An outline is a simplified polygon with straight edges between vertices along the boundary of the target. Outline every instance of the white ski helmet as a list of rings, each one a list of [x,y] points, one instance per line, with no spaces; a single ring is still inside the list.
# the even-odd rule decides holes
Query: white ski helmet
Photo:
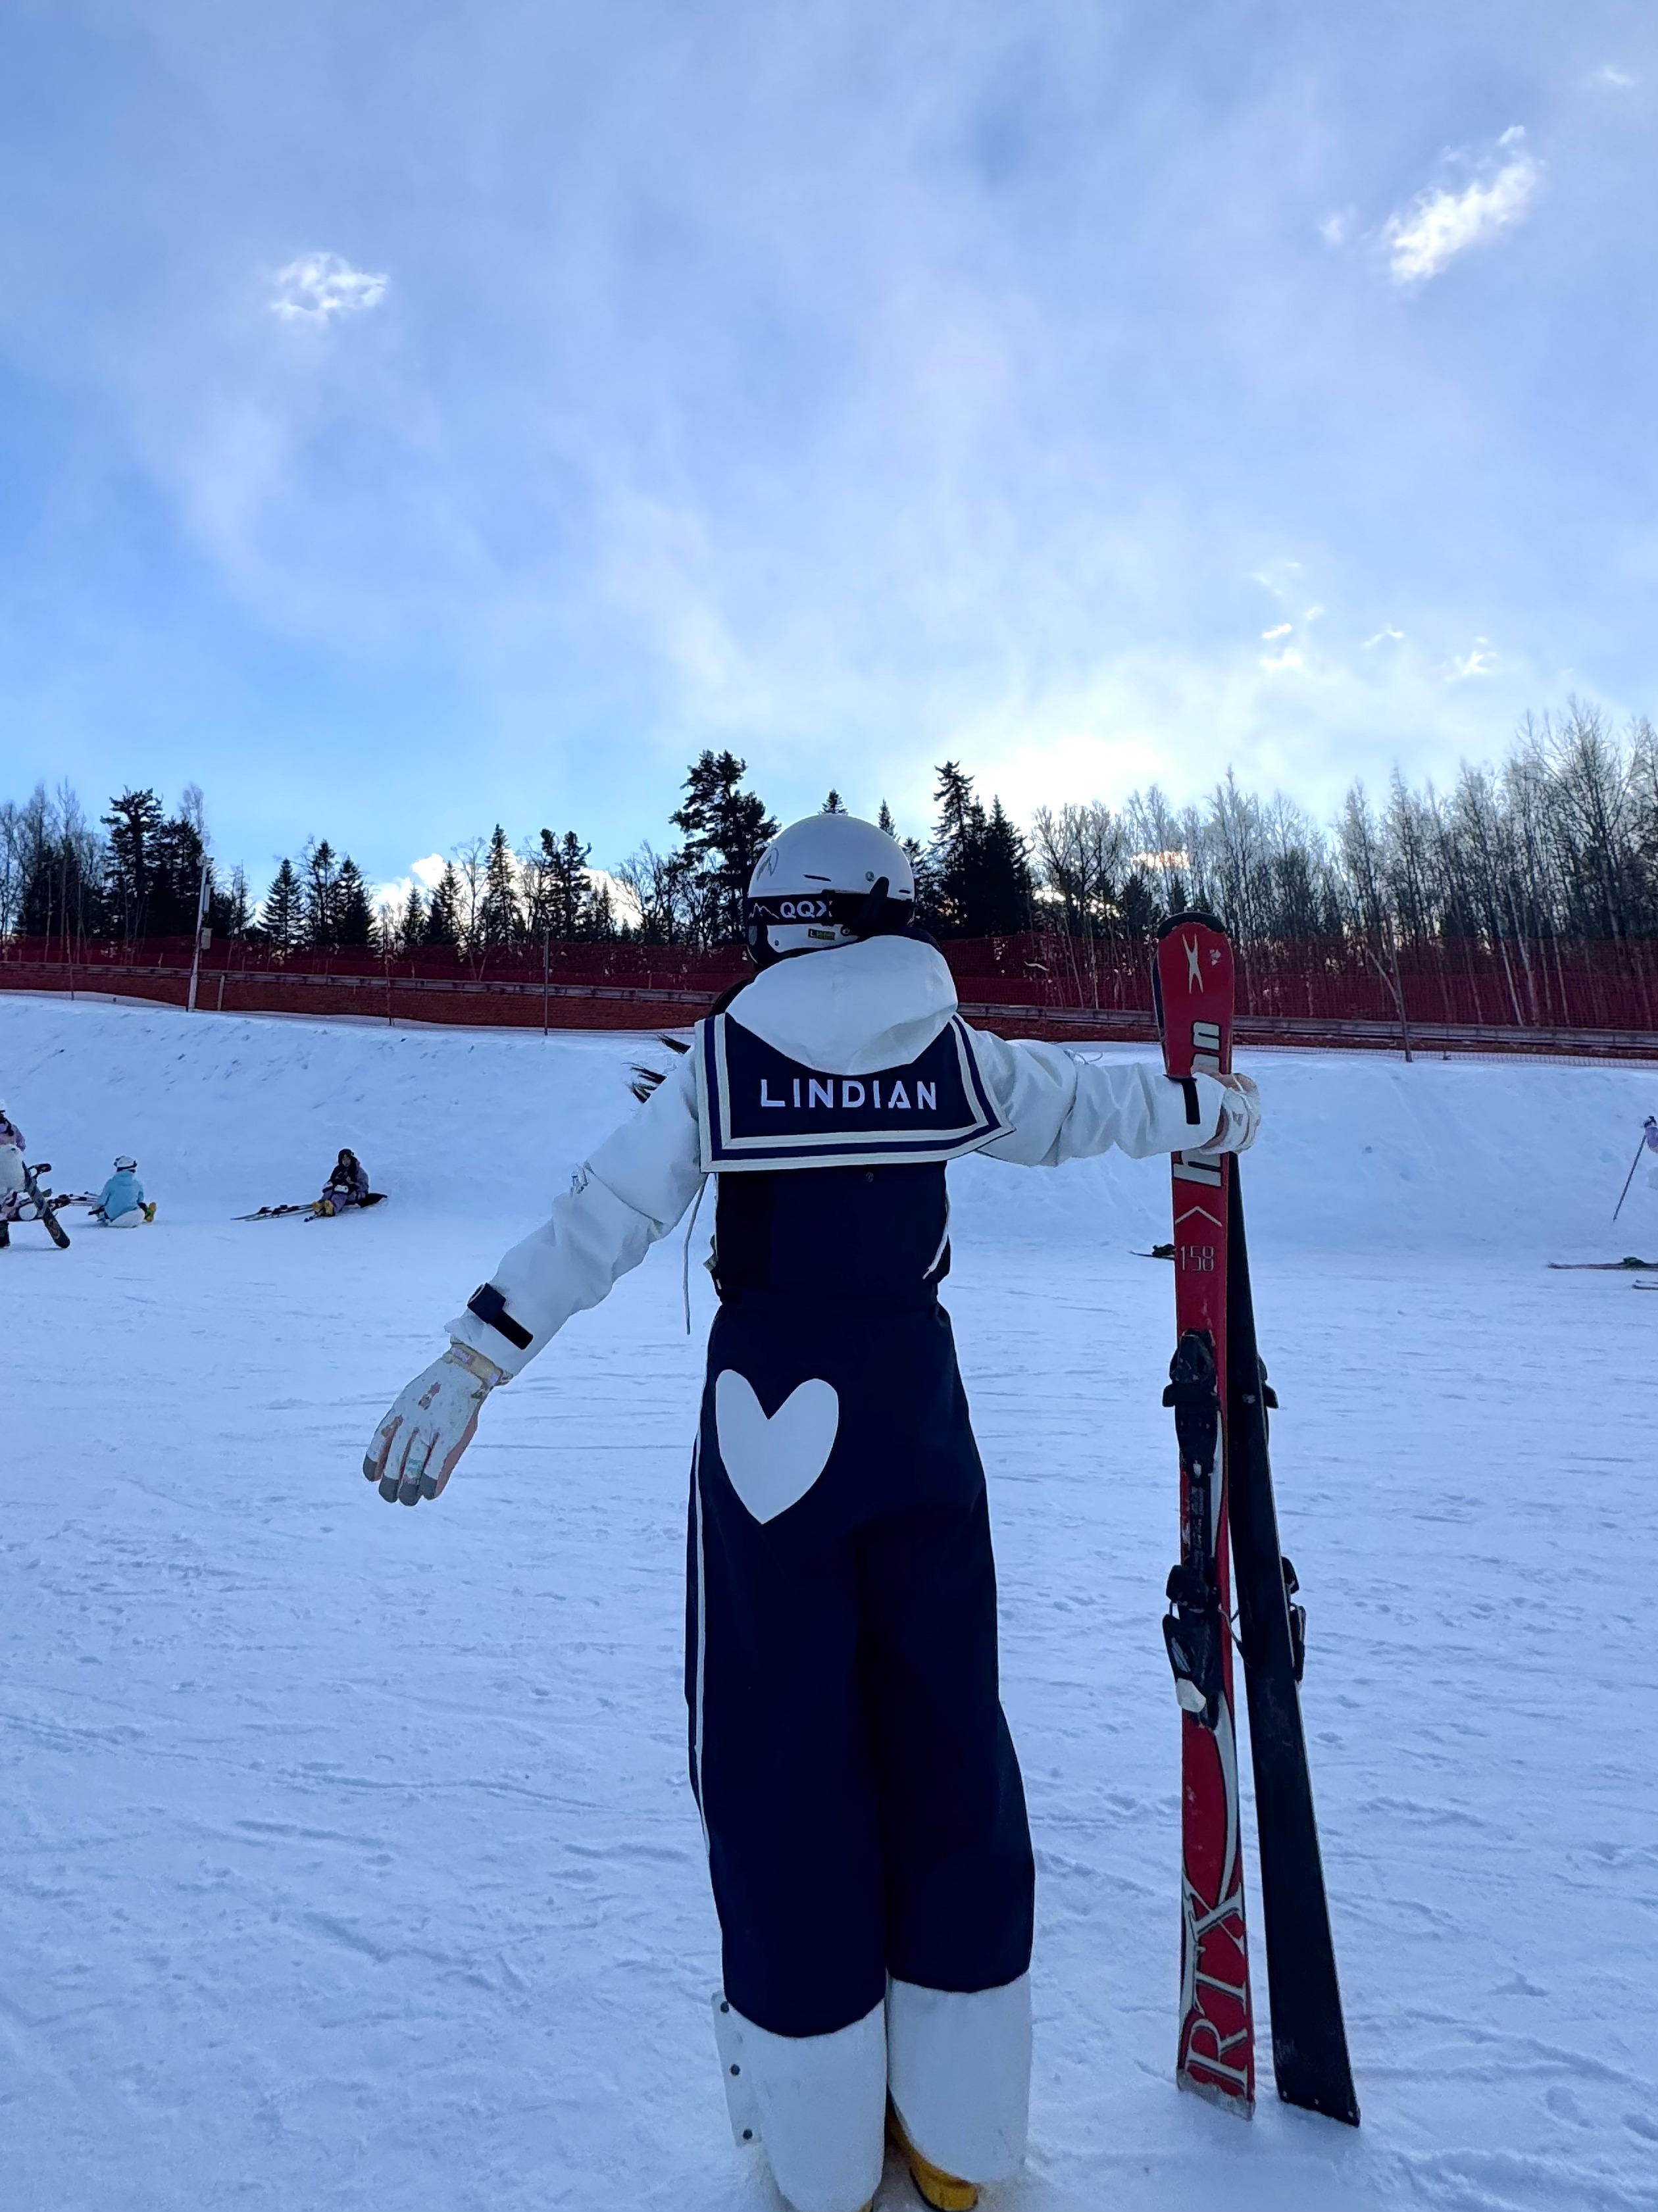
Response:
[[[765,848],[753,871],[744,909],[745,937],[752,957],[762,967],[786,955],[838,946],[904,928],[914,916],[914,869],[902,846],[882,829],[847,814],[823,812],[789,825]]]
[[[131,1171],[136,1172],[137,1165],[136,1159],[125,1153],[116,1158],[112,1164],[116,1172]]]

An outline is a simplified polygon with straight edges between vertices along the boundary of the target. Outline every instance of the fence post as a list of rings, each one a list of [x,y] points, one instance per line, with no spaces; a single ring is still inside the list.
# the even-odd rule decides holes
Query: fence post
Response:
[[[203,843],[191,975],[186,1011],[197,1011],[197,989],[203,939],[203,919],[207,900],[210,860]]]
[[[544,1008],[544,1040],[549,1036],[550,1024],[550,927],[544,927],[544,989],[543,993]]]
[[[1394,998],[1401,1031],[1404,1059],[1407,1064],[1413,1060],[1411,1036],[1398,967],[1396,947],[1390,917],[1383,915],[1390,968],[1384,968],[1372,948],[1366,945],[1363,949]]]

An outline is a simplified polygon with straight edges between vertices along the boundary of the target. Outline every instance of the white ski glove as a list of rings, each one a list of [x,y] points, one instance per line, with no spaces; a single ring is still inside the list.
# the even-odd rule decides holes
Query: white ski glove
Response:
[[[1252,1079],[1236,1073],[1216,1077],[1225,1091],[1219,1127],[1213,1138],[1200,1149],[1207,1152],[1241,1152],[1252,1146],[1260,1127],[1261,1113],[1258,1088]]]
[[[472,1347],[453,1341],[448,1352],[406,1386],[380,1425],[361,1464],[365,1478],[378,1484],[381,1498],[410,1506],[440,1495],[475,1431],[482,1406],[490,1389],[507,1378],[504,1371]]]

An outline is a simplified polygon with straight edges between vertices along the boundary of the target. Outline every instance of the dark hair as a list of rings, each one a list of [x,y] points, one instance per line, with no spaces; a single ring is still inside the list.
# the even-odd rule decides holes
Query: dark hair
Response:
[[[635,1063],[630,1066],[629,1089],[636,1100],[642,1103],[665,1082],[667,1071]],[[709,1018],[725,1012],[754,977],[746,975],[722,991],[701,1018]],[[668,1034],[659,1034],[658,1042],[671,1053],[683,1056],[691,1048],[686,1042]]]

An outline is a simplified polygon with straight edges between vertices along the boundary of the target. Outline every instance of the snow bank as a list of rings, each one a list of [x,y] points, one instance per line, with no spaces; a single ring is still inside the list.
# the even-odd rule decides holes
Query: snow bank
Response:
[[[206,1219],[313,1194],[342,1144],[358,1151],[377,1186],[431,1213],[485,1213],[527,1224],[611,1124],[632,1109],[624,1085],[630,1062],[665,1059],[656,1038],[604,1033],[501,1034],[208,1015],[11,995],[0,998],[0,1087],[39,1155],[53,1158],[58,1187],[98,1188],[118,1150],[137,1154],[149,1189],[174,1218]],[[1658,1237],[1658,1199],[1641,1176],[1614,1237],[1609,1218],[1645,1113],[1658,1111],[1658,1068],[1421,1060],[1408,1066],[1387,1054],[1258,1052],[1245,1060],[1266,1092],[1268,1124],[1248,1165],[1250,1218],[1255,1243],[1284,1249],[1422,1253],[1478,1249],[1527,1258],[1628,1250]],[[1149,1243],[1166,1235],[1166,1184],[1155,1168],[1113,1158],[1038,1177],[975,1160],[953,1172],[953,1198],[964,1225],[1046,1243]]]

